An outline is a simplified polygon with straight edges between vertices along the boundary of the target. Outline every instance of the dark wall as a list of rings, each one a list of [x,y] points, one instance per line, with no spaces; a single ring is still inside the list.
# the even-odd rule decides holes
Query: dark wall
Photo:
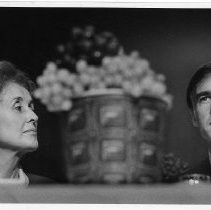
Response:
[[[56,8],[0,8],[0,58],[12,61],[24,70],[28,72],[34,80],[42,71],[46,62],[52,53],[52,49],[57,44],[68,39],[70,28],[75,25],[84,26],[88,24],[92,24],[100,31],[109,30],[115,34],[128,52],[132,50],[138,50],[142,56],[149,60],[153,69],[157,72],[165,74],[167,78],[168,89],[174,96],[174,105],[172,110],[167,114],[166,123],[166,151],[172,151],[193,165],[206,156],[206,148],[197,130],[191,126],[185,102],[185,90],[190,77],[197,68],[202,64],[211,61],[211,10],[189,9],[99,9]],[[59,147],[60,147],[59,135],[57,131],[58,123],[56,115],[48,113],[45,108],[37,102],[37,112],[40,118],[39,131],[39,135],[40,147],[38,151],[27,156],[24,165],[32,170],[48,171],[55,176],[59,176],[60,164],[58,156],[60,153]]]

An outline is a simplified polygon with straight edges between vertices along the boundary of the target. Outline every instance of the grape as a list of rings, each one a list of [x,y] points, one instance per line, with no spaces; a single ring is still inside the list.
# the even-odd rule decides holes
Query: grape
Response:
[[[62,92],[62,94],[65,98],[69,98],[72,97],[72,93],[71,89],[67,88],[64,88]]]
[[[57,74],[58,81],[59,80],[61,81],[64,82],[62,81],[66,82],[66,78],[69,76],[69,72],[65,69],[60,69]]]
[[[64,62],[67,63],[71,63],[72,59],[70,55],[65,53],[64,56]]]
[[[102,89],[106,88],[106,84],[102,81],[100,83],[99,81],[97,88]]]
[[[138,51],[135,51],[131,52],[130,56],[135,59],[138,59],[139,57],[139,52]]]
[[[139,64],[140,68],[147,69],[149,69],[149,62],[145,59],[141,59],[139,62]]]
[[[96,41],[96,45],[100,47],[101,47],[106,44],[106,38],[99,35],[97,35],[95,39]]]
[[[79,96],[83,94],[83,88],[81,84],[74,84],[73,89],[73,93],[75,96]]]
[[[117,86],[121,86],[121,84],[123,80],[123,78],[121,74],[117,74],[115,75],[114,76],[114,82]]]
[[[104,79],[105,75],[106,77],[106,73],[105,69],[101,68],[98,70],[98,73],[101,80]]]
[[[52,84],[56,82],[57,80],[57,76],[54,74],[48,74],[50,75],[46,75],[46,79],[48,83]]]
[[[62,103],[62,97],[59,95],[53,95],[51,98],[52,103],[56,105],[58,105]]]
[[[46,69],[47,69],[52,72],[55,72],[57,69],[57,65],[53,62],[48,62],[46,65]]]
[[[132,96],[137,97],[139,97],[141,95],[142,91],[139,85],[137,84],[133,86],[132,87],[132,94],[131,92]]]
[[[124,73],[124,77],[128,79],[133,76],[131,75],[133,74],[131,70],[130,69],[126,69]]]
[[[43,86],[45,83],[45,78],[42,76],[38,76],[36,80],[38,84],[38,85]]]
[[[86,53],[90,53],[92,48],[92,42],[89,40],[82,40],[79,44],[81,52]]]
[[[102,55],[103,54],[99,51],[97,50],[93,52],[93,57],[98,58],[100,58]]]
[[[157,80],[161,82],[164,82],[165,80],[165,76],[162,74],[158,74],[157,76]]]
[[[61,108],[62,110],[66,111],[70,110],[70,109],[72,106],[72,102],[70,100],[66,100],[62,103]]]
[[[88,69],[87,73],[90,75],[95,75],[96,73],[96,68],[92,66],[91,65]]]
[[[79,73],[81,73],[85,71],[86,71],[87,67],[87,65],[86,61],[82,60],[79,60],[76,64],[76,68]]]
[[[89,75],[86,73],[84,73],[80,75],[79,79],[82,85],[84,85],[84,86],[89,84],[91,80],[90,79]]]
[[[153,77],[149,76],[147,76],[141,80],[142,86],[143,84],[144,89],[151,89],[149,88],[153,87],[153,82],[154,84]]]
[[[94,84],[98,82],[99,80],[98,76],[97,75],[93,75],[93,76],[89,78],[91,84]]]
[[[62,44],[61,44],[57,46],[57,51],[60,53],[64,53],[65,51],[65,46]]]
[[[86,26],[85,29],[85,34],[84,32],[85,37],[89,38],[93,36],[95,31],[95,30],[93,26]]]
[[[48,76],[52,74],[56,74],[54,73],[57,72],[51,69],[46,68],[43,72],[43,75],[47,77]]]
[[[114,65],[110,64],[108,67],[108,73],[113,74],[117,72],[117,67]]]
[[[112,76],[108,76],[104,78],[104,83],[105,81],[106,86],[108,86],[112,85],[113,81],[113,80]]]
[[[108,66],[110,64],[112,59],[110,58],[112,57],[104,57],[102,61],[102,63],[104,66]]]
[[[62,85],[59,83],[55,83],[51,86],[51,90],[53,94],[60,94],[62,91]]]
[[[66,81],[64,81],[66,85],[70,86],[74,85],[74,84],[76,81],[77,80],[77,76],[73,74],[71,74],[64,80]]]
[[[118,47],[118,42],[116,40],[112,40],[109,44],[108,42],[107,48],[110,52],[111,53],[115,53],[116,48]]]
[[[50,100],[49,98],[41,98],[41,103],[46,104],[48,104]]]
[[[162,83],[158,82],[154,82],[153,86],[152,87],[152,92],[156,95],[161,95],[165,93],[166,91],[166,86]]]
[[[130,82],[126,80],[127,81],[124,81],[122,85],[123,89],[127,92],[131,92],[132,88],[132,86]]]
[[[162,96],[162,100],[166,102],[168,105],[168,109],[171,109],[172,105],[173,99],[172,95],[168,94],[166,94]]]
[[[51,104],[47,104],[47,110],[50,112],[58,111],[57,110],[56,106]]]
[[[33,94],[35,98],[41,98],[42,93],[41,90],[42,89],[36,89]]]
[[[72,30],[73,37],[74,35],[76,39],[79,35],[83,34],[82,33],[82,29],[81,29],[78,27],[74,27]]]
[[[47,86],[45,86],[42,90],[42,97],[47,98],[50,96],[51,92],[51,88]]]
[[[139,67],[141,66],[136,65],[134,68],[134,75],[136,75],[138,77],[142,77],[144,74],[145,73],[145,69],[141,68]]]

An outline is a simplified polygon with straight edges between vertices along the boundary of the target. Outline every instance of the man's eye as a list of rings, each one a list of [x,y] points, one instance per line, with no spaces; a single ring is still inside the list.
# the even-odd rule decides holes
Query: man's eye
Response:
[[[210,96],[204,96],[200,98],[199,97],[199,102],[203,103],[204,102],[208,102],[211,98]]]

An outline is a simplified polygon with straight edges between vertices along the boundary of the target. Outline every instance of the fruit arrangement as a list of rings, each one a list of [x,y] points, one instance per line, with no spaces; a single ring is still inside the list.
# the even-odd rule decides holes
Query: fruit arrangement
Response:
[[[183,161],[179,158],[177,158],[173,153],[169,153],[164,155],[161,163],[162,173],[163,181],[166,182],[171,182],[178,181],[179,177],[189,170],[189,164]]]
[[[94,28],[90,26],[83,28],[83,30],[79,28],[74,28],[72,32],[72,40],[66,44],[58,46],[58,52],[60,53],[60,57],[47,63],[42,75],[37,78],[38,88],[34,93],[34,96],[47,106],[48,111],[66,111],[72,108],[72,98],[83,96],[88,90],[96,90],[108,88],[121,88],[125,93],[137,98],[144,95],[155,97],[165,101],[170,109],[172,105],[172,97],[167,91],[164,75],[155,73],[151,68],[148,61],[140,56],[138,52],[134,51],[129,54],[124,53],[124,49],[119,44],[115,36],[108,32],[96,34]],[[89,44],[84,44],[84,42],[89,42]]]
[[[73,72],[75,71],[75,65],[77,61],[81,59],[86,61],[88,64],[95,65],[101,65],[102,59],[106,56],[113,56],[117,54],[119,50],[120,46],[118,39],[110,32],[106,31],[98,33],[93,26],[86,26],[82,28],[78,27],[73,27],[70,34],[70,40],[63,44],[59,44],[56,48],[55,61],[59,68],[66,68]]]

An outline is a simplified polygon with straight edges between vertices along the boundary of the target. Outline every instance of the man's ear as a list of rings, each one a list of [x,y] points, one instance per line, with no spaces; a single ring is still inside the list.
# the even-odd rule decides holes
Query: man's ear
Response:
[[[195,110],[190,110],[189,112],[191,119],[192,123],[194,127],[198,127],[199,126],[197,116]]]

